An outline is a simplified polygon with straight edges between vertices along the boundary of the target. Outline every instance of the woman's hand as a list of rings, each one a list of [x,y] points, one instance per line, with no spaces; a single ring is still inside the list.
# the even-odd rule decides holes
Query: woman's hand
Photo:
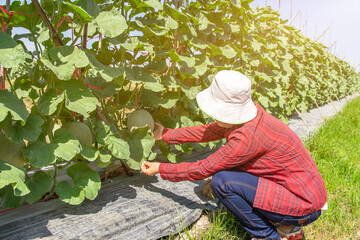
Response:
[[[155,123],[156,128],[153,132],[154,136],[154,138],[157,142],[157,140],[162,140],[162,133],[164,129],[164,126],[156,122]]]
[[[141,171],[147,175],[152,176],[153,176],[158,173],[159,173],[159,167],[160,163],[158,162],[150,162],[146,161],[142,164]]]

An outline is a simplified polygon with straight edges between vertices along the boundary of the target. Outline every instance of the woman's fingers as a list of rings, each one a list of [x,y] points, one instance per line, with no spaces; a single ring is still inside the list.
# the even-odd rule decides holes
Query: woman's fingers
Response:
[[[155,174],[159,173],[159,167],[160,163],[156,162],[151,162],[145,161],[142,165],[141,169],[143,173],[144,173],[150,176],[154,176]]]

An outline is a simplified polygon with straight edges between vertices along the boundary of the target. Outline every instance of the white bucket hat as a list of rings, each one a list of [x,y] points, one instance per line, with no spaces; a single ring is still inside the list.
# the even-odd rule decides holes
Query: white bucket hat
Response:
[[[208,88],[197,94],[196,99],[201,110],[214,119],[225,123],[234,124],[239,124],[247,122],[256,117],[257,113],[257,109],[254,103],[251,99],[251,81],[246,76],[239,72],[232,70],[222,70],[216,74],[209,88]]]

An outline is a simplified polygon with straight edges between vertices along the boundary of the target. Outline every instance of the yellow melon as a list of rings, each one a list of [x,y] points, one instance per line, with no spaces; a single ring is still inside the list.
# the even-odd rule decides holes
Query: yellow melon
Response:
[[[19,142],[13,142],[3,134],[0,133],[0,159],[9,163],[14,166],[19,167],[23,167],[25,162],[23,156],[22,149],[25,148],[25,144],[23,141]]]
[[[153,118],[149,112],[143,109],[139,109],[129,114],[128,118],[127,119],[127,126],[131,133],[134,129],[142,127],[149,126],[152,131],[154,130],[154,122]]]
[[[81,122],[68,122],[62,127],[65,129],[72,134],[73,134],[74,137],[79,140],[80,143],[84,145],[91,146],[92,144],[92,136],[91,132],[89,128],[85,123]]]

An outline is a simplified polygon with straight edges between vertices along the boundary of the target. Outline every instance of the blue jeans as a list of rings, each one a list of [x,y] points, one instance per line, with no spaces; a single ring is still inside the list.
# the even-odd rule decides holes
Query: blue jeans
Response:
[[[245,229],[256,238],[263,239],[272,239],[277,240],[281,239],[274,226],[283,225],[287,225],[304,226],[316,220],[321,214],[320,210],[309,215],[301,216],[294,216],[278,214],[253,207],[256,192],[259,179],[259,177],[253,175],[245,172],[233,171],[221,171],[212,176],[212,187],[214,192],[225,207],[235,215]]]

